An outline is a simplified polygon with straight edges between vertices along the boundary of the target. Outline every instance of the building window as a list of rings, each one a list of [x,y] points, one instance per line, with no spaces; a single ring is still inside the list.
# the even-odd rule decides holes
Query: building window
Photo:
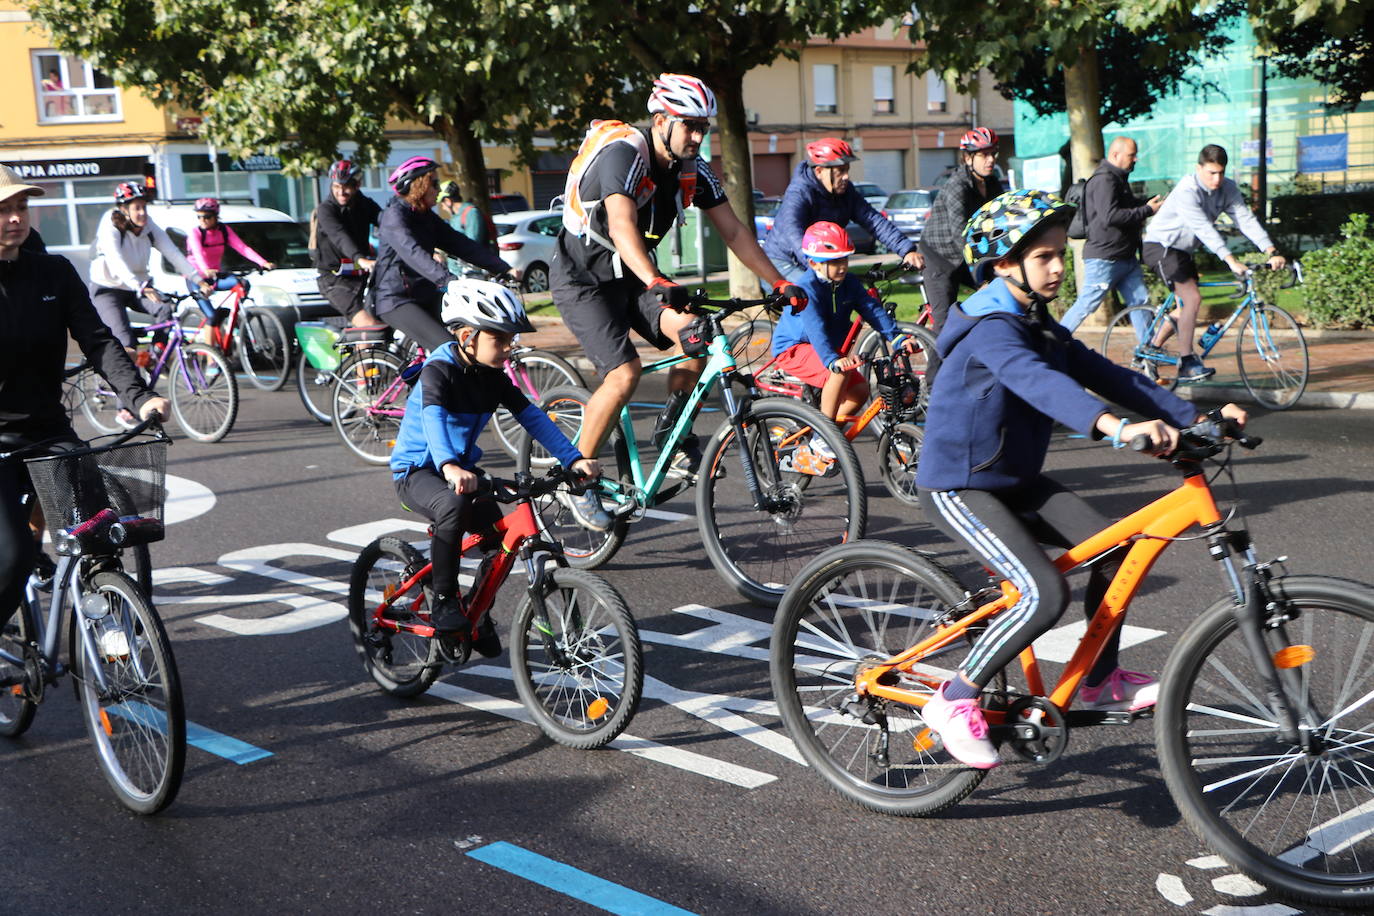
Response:
[[[895,66],[874,66],[873,71],[873,79],[874,101],[873,110],[875,114],[888,114],[895,113]]]
[[[939,74],[930,70],[927,74],[927,113],[942,113],[947,111],[947,95],[946,84]]]
[[[837,65],[813,65],[813,79],[814,111],[819,114],[833,114],[838,112],[836,83],[837,79]]]
[[[53,123],[91,121],[122,121],[119,93],[112,79],[78,57],[49,50],[32,52],[33,72],[39,123]]]

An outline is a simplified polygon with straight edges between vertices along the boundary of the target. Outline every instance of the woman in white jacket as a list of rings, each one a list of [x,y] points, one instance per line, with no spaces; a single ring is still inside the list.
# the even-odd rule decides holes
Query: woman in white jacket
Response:
[[[207,292],[213,288],[171,240],[148,216],[146,195],[143,188],[128,182],[117,185],[114,194],[116,206],[97,227],[96,254],[90,268],[92,300],[101,318],[123,345],[132,350],[136,343],[126,309],[134,309],[152,316],[154,324],[172,320],[172,306],[152,287],[149,272],[150,251],[155,246],[180,273]]]

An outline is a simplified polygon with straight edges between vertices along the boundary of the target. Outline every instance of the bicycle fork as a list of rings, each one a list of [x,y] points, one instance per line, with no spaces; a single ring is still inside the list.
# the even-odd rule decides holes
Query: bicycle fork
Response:
[[[722,387],[721,392],[722,402],[727,418],[740,444],[740,458],[745,482],[753,501],[754,509],[770,512],[776,511],[772,501],[764,496],[753,454],[743,422],[743,416],[750,403],[748,399],[742,400],[736,397],[728,381]]]
[[[534,545],[527,543],[521,547],[520,556],[525,565],[529,584],[527,591],[534,610],[533,622],[542,639],[545,650],[554,665],[564,670],[572,665],[564,647],[559,641],[548,616],[548,609],[545,597],[550,565],[555,562],[555,556],[545,545]],[[565,631],[579,632],[582,624],[580,608],[574,605],[568,608],[569,619]]]

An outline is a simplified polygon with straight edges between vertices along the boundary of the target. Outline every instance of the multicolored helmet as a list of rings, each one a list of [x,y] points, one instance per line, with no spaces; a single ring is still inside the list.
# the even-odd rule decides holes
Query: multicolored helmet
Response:
[[[400,195],[406,194],[415,180],[424,175],[433,172],[439,168],[439,164],[433,160],[423,156],[414,156],[404,162],[393,171],[389,177],[388,182],[395,192]]]
[[[208,213],[217,215],[220,211],[220,204],[219,200],[213,197],[204,197],[196,200],[194,206],[195,213]]]
[[[801,247],[803,252],[809,260],[820,262],[836,260],[852,256],[855,252],[851,239],[844,228],[835,223],[827,221],[820,221],[811,225],[804,234]]]
[[[462,326],[507,333],[530,332],[534,329],[519,298],[508,287],[496,282],[472,279],[455,279],[449,283],[442,300],[441,319],[449,328]]]
[[[974,152],[985,151],[997,148],[999,144],[998,136],[991,128],[983,127],[976,127],[966,132],[960,140],[959,148],[966,152]]]
[[[439,199],[452,199],[457,200],[461,199],[461,190],[457,181],[453,180],[449,180],[442,184],[439,191]]]
[[[148,200],[148,193],[143,186],[129,182],[120,182],[114,190],[114,199],[117,204],[125,204],[137,200]]]
[[[683,118],[701,119],[714,117],[717,112],[716,98],[713,92],[698,78],[682,74],[662,73],[655,81],[647,106],[650,113],[662,112],[668,115]]]
[[[964,231],[964,259],[971,269],[975,282],[980,285],[986,282],[988,270],[999,260],[1011,258],[1024,249],[1043,230],[1055,224],[1068,224],[1077,208],[1064,202],[1058,195],[1040,190],[1017,189],[1003,193],[981,206],[968,221]]]
[[[859,158],[854,152],[850,144],[840,138],[823,138],[806,145],[806,149],[809,165],[820,167],[830,167],[843,165],[855,161]]]
[[[357,183],[361,180],[362,169],[349,159],[341,159],[331,165],[328,176],[331,182],[337,182],[342,184]]]

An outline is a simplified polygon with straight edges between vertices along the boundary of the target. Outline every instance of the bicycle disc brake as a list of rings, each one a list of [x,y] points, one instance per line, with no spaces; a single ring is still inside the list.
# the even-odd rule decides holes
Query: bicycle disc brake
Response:
[[[24,682],[22,686],[22,697],[36,704],[42,703],[45,695],[47,668],[36,646],[30,645],[24,647]]]
[[[1067,747],[1069,731],[1064,715],[1055,704],[1042,697],[1023,697],[1010,706],[1005,715],[1011,734],[1008,743],[1017,755],[1027,761],[1046,765],[1058,761]]]

